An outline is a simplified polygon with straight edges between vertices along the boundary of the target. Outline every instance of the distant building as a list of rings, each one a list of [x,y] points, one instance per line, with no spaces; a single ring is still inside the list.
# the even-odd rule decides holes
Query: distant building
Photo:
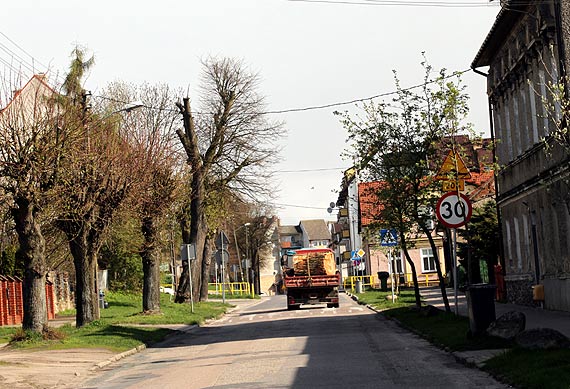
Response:
[[[299,225],[302,232],[303,240],[303,247],[310,248],[324,248],[328,247],[331,242],[331,234],[327,224],[324,219],[317,219],[315,220],[302,220]]]
[[[553,101],[548,91],[549,83],[559,83],[570,69],[570,1],[506,0],[472,64],[472,68],[488,67],[487,90],[493,126],[492,134],[496,139],[496,156],[500,169],[497,175],[497,200],[502,229],[505,279],[508,301],[521,304],[533,304],[533,285],[541,284],[544,289],[545,308],[570,311],[570,185],[569,154],[551,142],[549,136],[553,128],[543,98],[560,114],[560,102]],[[547,153],[543,139],[553,147]]]

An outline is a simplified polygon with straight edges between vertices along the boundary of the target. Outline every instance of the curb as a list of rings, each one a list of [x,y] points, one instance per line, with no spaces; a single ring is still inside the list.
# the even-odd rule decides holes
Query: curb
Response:
[[[396,318],[390,317],[383,315],[382,311],[377,309],[369,304],[360,304],[381,315],[388,320],[392,321],[396,324],[401,328],[425,340],[432,345],[437,348],[449,354],[454,357],[457,362],[462,364],[467,367],[474,368],[484,371],[482,368],[484,367],[485,361],[481,362],[477,362],[473,357],[464,356],[459,354],[461,353],[450,350],[449,348],[439,344],[435,343],[424,337],[422,333],[406,326]],[[357,302],[359,301],[357,296],[351,295],[349,294],[352,299]],[[493,377],[496,379],[500,381],[497,377]]]
[[[146,345],[142,343],[142,345],[136,347],[130,350],[125,351],[97,364],[89,369],[91,371],[97,370],[109,365],[110,364],[126,357],[137,353],[145,349],[146,349]]]
[[[131,349],[123,352],[111,357],[108,359],[98,363],[89,369],[89,371],[94,371],[105,367],[112,363],[145,350],[148,347],[144,344],[143,344]],[[193,325],[187,325],[183,327],[175,329],[171,328],[172,332],[166,336],[163,340],[165,340],[179,333],[189,333],[200,326],[195,324]],[[219,319],[227,314],[239,309],[237,305],[232,308],[228,309],[228,311],[218,319],[212,319],[206,320],[204,324],[206,324],[209,322],[214,321]],[[8,344],[3,344],[5,345],[0,345],[0,349],[1,347]]]

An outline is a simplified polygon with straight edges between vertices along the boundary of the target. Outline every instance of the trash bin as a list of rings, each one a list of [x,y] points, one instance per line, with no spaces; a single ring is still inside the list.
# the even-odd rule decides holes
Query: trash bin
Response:
[[[484,333],[490,324],[496,319],[494,298],[496,286],[488,284],[474,284],[468,286],[466,290],[470,330],[470,335],[478,335]]]
[[[355,286],[356,288],[356,293],[362,293],[362,281],[360,280],[356,280]]]
[[[387,281],[389,277],[389,273],[384,271],[379,271],[381,272],[377,272],[379,280],[380,280],[380,286],[382,291],[387,291]]]
[[[104,306],[106,305],[104,298],[105,295],[103,291],[100,291],[99,294],[99,305],[100,309],[104,309],[108,307]]]

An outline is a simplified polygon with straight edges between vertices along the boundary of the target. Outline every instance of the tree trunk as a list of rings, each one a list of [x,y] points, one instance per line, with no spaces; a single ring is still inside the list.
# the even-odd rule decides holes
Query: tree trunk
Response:
[[[75,234],[73,229],[65,231],[69,240],[70,250],[73,257],[75,267],[76,279],[75,300],[76,298],[76,327],[81,327],[92,322],[92,321],[100,319],[99,300],[97,282],[97,249],[88,243],[91,238],[85,228],[81,228]]]
[[[156,243],[158,231],[157,230],[152,216],[143,218],[141,229],[144,237],[144,246],[140,253],[142,259],[144,276],[143,281],[143,312],[148,313],[156,313],[160,312],[160,265],[157,253]]]
[[[207,235],[205,242],[204,247],[202,267],[202,271],[201,278],[203,281],[200,287],[200,301],[207,301],[208,297],[208,285],[210,273],[211,260],[212,254],[212,248],[211,237]],[[222,282],[226,282],[223,279]]]
[[[448,299],[447,294],[445,282],[441,269],[440,259],[439,258],[439,254],[433,238],[430,232],[423,223],[419,223],[420,226],[425,235],[427,236],[431,247],[434,258],[439,284],[440,289],[446,312],[451,312],[451,310]]]
[[[407,244],[404,234],[401,233],[400,236],[401,242],[401,246],[412,273],[412,278],[414,286],[415,300],[417,309],[421,309],[421,299],[418,282],[416,269],[412,259],[411,258],[408,251]]]
[[[18,236],[19,248],[15,256],[23,262],[25,267],[23,285],[23,307],[24,313],[22,327],[25,330],[31,330],[37,332],[41,332],[47,323],[47,313],[45,288],[46,282],[45,245],[45,241],[42,234],[40,225],[36,218],[36,208],[28,199],[16,198],[15,200],[17,207],[12,208],[12,215],[15,222],[15,226]]]
[[[208,229],[204,206],[205,192],[204,181],[207,167],[204,166],[198,145],[199,142],[190,109],[190,105],[189,98],[183,98],[184,105],[179,105],[183,114],[184,132],[178,129],[177,133],[185,149],[188,156],[188,162],[191,167],[191,183],[190,220],[190,232],[189,239],[184,243],[194,243],[196,250],[196,260],[191,262],[192,272],[192,294],[194,301],[198,301],[200,297],[203,282],[208,283],[208,279],[203,279],[202,275],[204,260],[203,256],[204,252],[204,246]],[[180,283],[175,302],[186,302],[190,295],[188,279],[188,267],[186,266],[181,277],[186,280]]]

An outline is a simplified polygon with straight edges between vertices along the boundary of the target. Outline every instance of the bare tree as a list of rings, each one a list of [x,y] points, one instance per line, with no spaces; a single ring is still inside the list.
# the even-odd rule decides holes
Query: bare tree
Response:
[[[193,266],[194,285],[199,285],[194,289],[196,298],[207,299],[207,286],[210,262],[210,256],[205,254],[205,250],[210,250],[205,245],[209,227],[209,221],[206,215],[206,199],[209,193],[220,188],[227,188],[248,198],[253,198],[268,195],[271,191],[267,184],[269,177],[266,167],[275,160],[277,149],[275,142],[282,134],[282,124],[269,122],[263,112],[264,108],[263,98],[258,94],[259,79],[257,75],[247,70],[242,62],[232,59],[209,58],[203,63],[204,69],[201,86],[201,96],[200,114],[194,114],[191,110],[189,98],[184,98],[182,103],[177,104],[183,119],[183,127],[177,133],[184,148],[191,171],[190,185],[191,197],[188,219],[189,232],[184,235],[186,243],[195,243],[198,257]],[[177,292],[176,301],[181,302],[189,297],[188,284],[181,282]],[[186,268],[181,278],[185,280],[188,276]]]
[[[171,108],[178,92],[172,91],[166,84],[156,85],[144,84],[137,86],[117,82],[109,86],[107,94],[120,102],[142,102],[143,108],[124,114],[124,126],[131,144],[138,150],[140,161],[136,166],[142,170],[136,176],[142,178],[131,199],[133,203],[132,208],[136,210],[141,224],[141,230],[144,240],[139,252],[142,259],[144,276],[143,285],[143,313],[155,313],[160,311],[160,255],[159,238],[167,214],[171,209],[177,197],[182,194],[177,166],[178,160],[176,136],[173,127],[178,114]]]
[[[83,135],[81,145],[72,149],[66,156],[68,167],[60,178],[60,197],[64,203],[56,224],[67,235],[76,273],[76,326],[80,327],[100,318],[97,289],[97,263],[99,253],[109,226],[119,207],[125,202],[138,179],[135,174],[141,170],[133,167],[137,154],[120,128],[120,117],[113,112],[95,112],[89,108],[87,99],[88,95],[81,85],[82,76],[94,61],[85,59],[84,52],[78,48],[73,53],[74,57],[64,87],[67,92],[65,102],[67,111],[73,116],[65,125],[73,127],[80,126]]]
[[[45,286],[47,269],[45,255],[46,246],[41,224],[49,222],[52,217],[50,209],[58,176],[61,172],[62,160],[74,142],[75,128],[64,128],[60,127],[61,113],[57,98],[58,94],[47,84],[45,75],[36,75],[23,87],[19,76],[12,80],[5,78],[2,84],[3,93],[1,105],[5,107],[0,113],[0,186],[7,195],[18,238],[19,246],[16,257],[25,264],[24,279],[24,308],[23,329],[40,332],[47,323]]]

